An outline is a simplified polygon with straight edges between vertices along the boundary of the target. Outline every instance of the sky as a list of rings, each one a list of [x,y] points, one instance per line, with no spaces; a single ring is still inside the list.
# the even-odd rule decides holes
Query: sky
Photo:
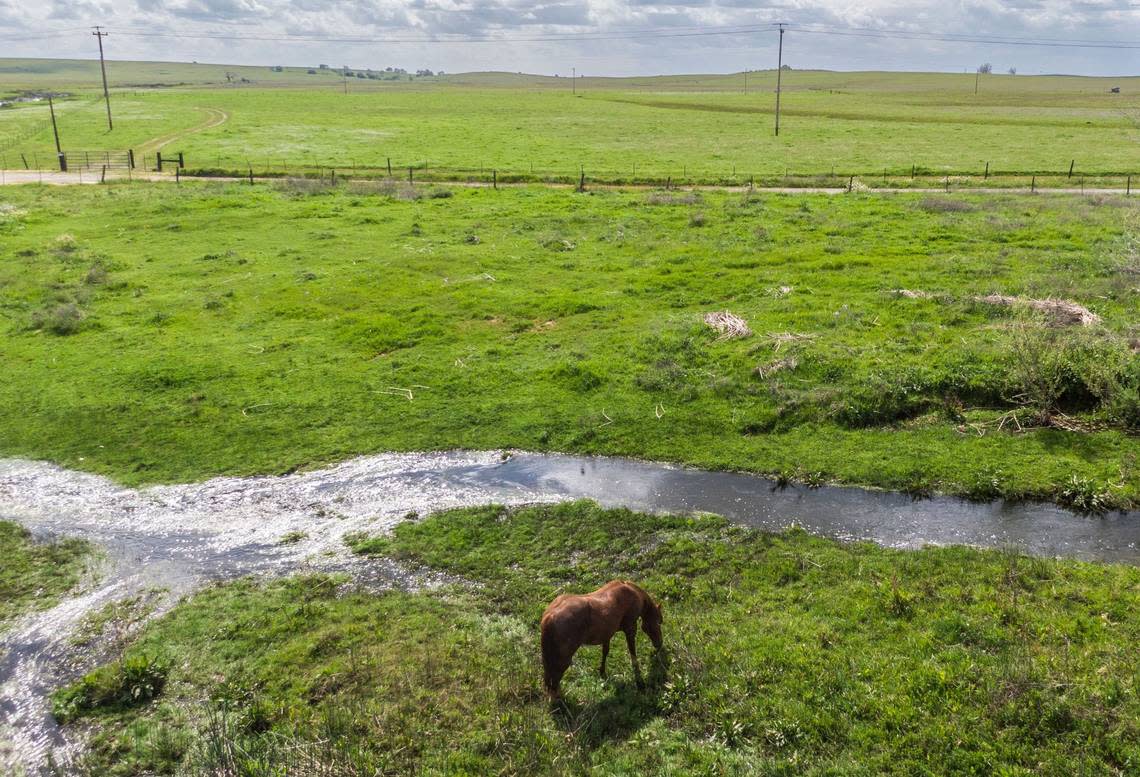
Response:
[[[348,65],[355,68],[397,67],[451,71],[498,70],[550,74],[626,75],[731,72],[774,67],[778,35],[769,24],[787,22],[783,61],[798,69],[968,71],[989,62],[995,72],[1140,75],[1140,0],[760,0],[681,0],[670,4],[639,0],[551,0],[545,3],[516,0],[40,0],[0,0],[0,56],[82,58],[98,56],[88,25],[102,24],[112,33],[104,40],[110,59],[149,59],[261,65]],[[1044,40],[1068,45],[1026,45]]]

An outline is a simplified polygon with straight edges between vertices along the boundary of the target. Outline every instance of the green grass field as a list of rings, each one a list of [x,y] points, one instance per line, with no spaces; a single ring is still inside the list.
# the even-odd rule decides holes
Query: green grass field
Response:
[[[244,581],[206,589],[149,627],[124,657],[55,695],[56,714],[94,727],[89,774],[192,773],[263,775],[287,773],[384,774],[607,774],[913,775],[917,774],[1128,775],[1140,767],[1135,647],[1140,639],[1140,572],[1130,567],[1052,561],[957,548],[901,552],[812,538],[800,532],[774,536],[731,528],[721,519],[648,516],[578,504],[507,511],[492,507],[451,512],[398,527],[391,539],[360,541],[360,551],[388,554],[463,576],[472,583],[431,593],[367,593],[342,590],[329,578],[299,578],[273,583]],[[598,648],[582,648],[564,683],[568,704],[552,710],[541,695],[537,624],[544,605],[560,590],[586,591],[617,575],[637,579],[663,602],[665,653],[655,656],[643,635],[638,643],[648,685],[636,688],[622,640],[614,641],[608,682],[597,678]]]
[[[1134,504],[1140,495],[1135,430],[1140,423],[1135,205],[1122,198],[871,195],[817,196],[459,189],[303,182],[276,186],[143,184],[55,189],[30,186],[3,190],[0,251],[0,355],[8,377],[0,386],[0,451],[105,473],[129,483],[194,480],[218,474],[279,472],[375,451],[499,447],[618,454],[913,491],[1049,499],[1091,509]],[[1027,309],[978,302],[993,293],[1081,302],[1102,319],[1096,326],[1058,326]],[[703,314],[726,309],[746,319],[755,334],[725,341],[702,322]],[[932,295],[907,299],[898,288]]]
[[[71,537],[49,542],[36,542],[26,530],[9,521],[0,521],[0,546],[3,556],[3,563],[0,567],[0,633],[15,618],[27,612],[50,607],[79,583],[89,560],[93,549],[89,543]]]
[[[581,80],[575,97],[566,79],[493,73],[393,81],[351,79],[347,96],[336,73],[244,68],[231,71],[251,84],[225,84],[226,66],[112,62],[116,130],[107,132],[96,67],[75,61],[0,60],[0,93],[24,88],[74,90],[58,107],[62,145],[73,153],[133,148],[151,164],[155,150],[184,151],[191,171],[281,173],[335,169],[360,175],[386,173],[389,159],[400,176],[412,165],[422,174],[456,178],[489,177],[491,169],[512,177],[572,180],[582,171],[598,181],[748,182],[750,175],[770,184],[798,176],[862,176],[869,181],[908,186],[913,169],[926,175],[925,186],[951,174],[958,185],[979,184],[988,162],[998,186],[1010,175],[1039,174],[1042,184],[1125,187],[1127,174],[1140,174],[1140,79],[991,75],[974,95],[974,75],[789,71],[784,82],[782,134],[772,136],[774,72],[750,73],[750,92],[743,94],[743,75]],[[26,104],[0,110],[0,166],[54,165],[54,147],[45,104]],[[1074,162],[1076,179],[1066,177]]]

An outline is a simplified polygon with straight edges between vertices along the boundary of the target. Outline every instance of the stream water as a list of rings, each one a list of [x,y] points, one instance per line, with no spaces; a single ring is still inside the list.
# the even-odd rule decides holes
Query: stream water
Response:
[[[850,488],[776,489],[773,481],[752,475],[703,471],[631,460],[520,453],[505,459],[498,453],[386,454],[360,458],[321,470],[279,477],[219,478],[201,483],[128,490],[100,477],[37,462],[0,459],[0,518],[23,524],[40,538],[65,535],[89,538],[106,554],[90,584],[52,608],[20,620],[0,636],[0,772],[37,774],[49,757],[66,764],[79,747],[51,718],[47,694],[106,658],[106,651],[75,645],[74,635],[86,617],[109,603],[146,593],[159,613],[205,582],[252,574],[270,576],[309,571],[342,571],[364,587],[426,587],[444,580],[441,576],[409,571],[392,562],[359,560],[346,551],[343,539],[349,532],[386,530],[412,513],[423,515],[439,509],[492,502],[511,504],[589,497],[603,504],[659,512],[708,511],[756,528],[777,530],[795,524],[820,535],[906,548],[938,543],[1012,548],[1032,554],[1140,564],[1140,516],[1134,512],[1087,519],[1048,505],[991,503],[977,504],[941,497],[918,501],[899,494]]]

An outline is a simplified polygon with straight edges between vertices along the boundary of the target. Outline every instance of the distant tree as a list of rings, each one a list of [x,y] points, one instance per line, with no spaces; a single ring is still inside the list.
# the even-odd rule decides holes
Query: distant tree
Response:
[[[327,70],[329,69],[329,65],[325,64],[319,64],[319,69],[323,70]]]
[[[786,64],[783,64],[781,68],[782,70],[789,71],[792,69],[790,65]]]
[[[272,69],[273,72],[283,72],[284,69],[283,66],[273,66]]]
[[[1017,74],[1017,68],[1015,67],[1010,67],[1008,70],[1008,74],[1012,76]]]
[[[978,67],[978,73],[985,74],[992,74],[992,63],[984,63]]]
[[[307,70],[307,74],[317,74],[317,70],[311,68]]]

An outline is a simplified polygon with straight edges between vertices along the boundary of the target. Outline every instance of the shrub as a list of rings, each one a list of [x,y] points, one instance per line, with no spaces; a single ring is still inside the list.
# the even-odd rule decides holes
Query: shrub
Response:
[[[1089,479],[1073,475],[1070,479],[1060,490],[1056,499],[1063,505],[1080,513],[1093,514],[1104,513],[1113,506],[1114,502],[1112,492]]]
[[[85,316],[81,309],[75,303],[67,302],[33,313],[31,328],[44,331],[63,336],[76,333],[80,328]]]
[[[707,223],[707,218],[704,213],[699,211],[693,213],[690,215],[689,224],[692,227],[704,227]]]
[[[108,274],[106,269],[101,262],[95,262],[88,271],[84,278],[84,282],[89,285],[98,285],[106,283],[108,278]]]
[[[75,683],[57,692],[53,698],[53,715],[61,722],[66,722],[92,710],[120,710],[147,703],[163,692],[169,667],[166,662],[156,656],[132,655],[119,662],[101,667],[91,672]]]

